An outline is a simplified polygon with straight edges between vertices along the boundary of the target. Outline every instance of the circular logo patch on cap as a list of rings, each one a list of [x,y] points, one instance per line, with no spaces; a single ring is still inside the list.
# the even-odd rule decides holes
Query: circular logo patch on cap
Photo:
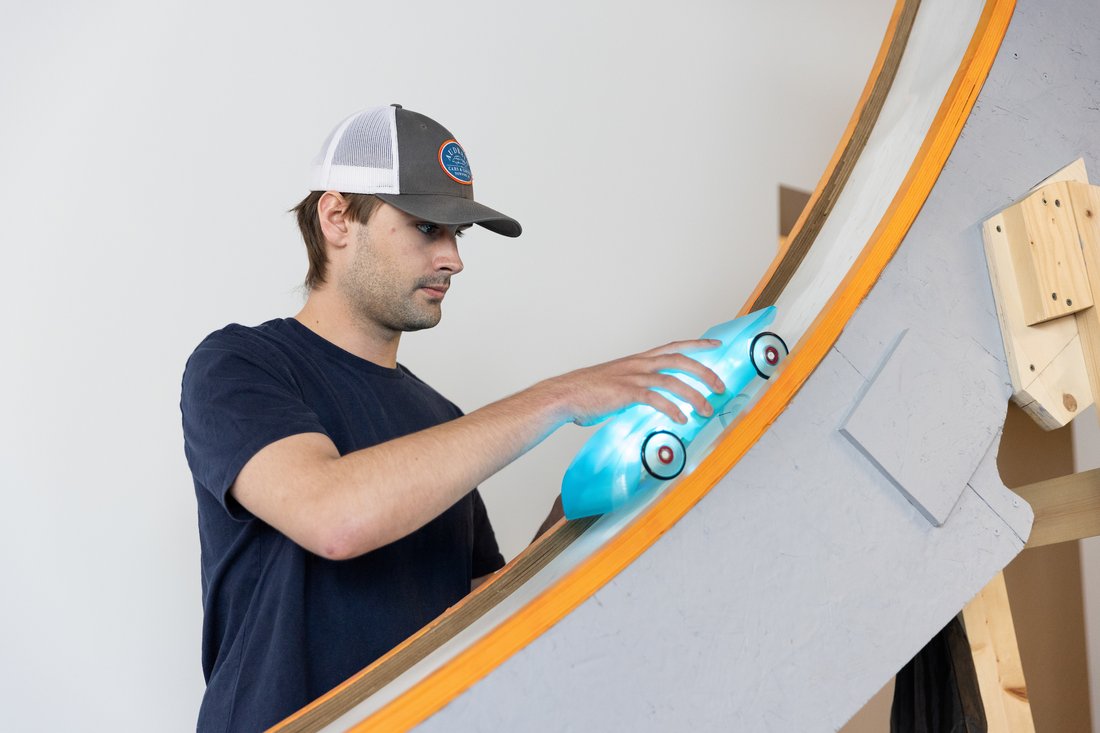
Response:
[[[443,143],[439,150],[439,163],[446,174],[451,178],[459,183],[468,185],[472,184],[472,173],[465,152],[456,140],[451,139]]]

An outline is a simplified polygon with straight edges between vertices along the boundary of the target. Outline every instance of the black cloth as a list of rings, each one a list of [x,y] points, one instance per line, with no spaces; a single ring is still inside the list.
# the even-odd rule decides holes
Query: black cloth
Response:
[[[430,523],[405,538],[349,561],[331,561],[309,552],[248,512],[228,492],[241,468],[264,446],[290,435],[313,432],[327,434],[342,455],[459,417],[461,411],[402,366],[392,369],[373,364],[339,348],[292,319],[278,319],[251,328],[233,324],[206,337],[189,359],[183,376],[181,405],[185,450],[197,493],[203,607],[202,664],[207,686],[197,722],[199,731],[257,731],[274,724],[374,661],[470,592],[470,580],[504,566],[481,498],[476,489]]]
[[[987,723],[970,646],[961,619],[957,616],[897,673],[891,715],[890,733],[986,733]]]

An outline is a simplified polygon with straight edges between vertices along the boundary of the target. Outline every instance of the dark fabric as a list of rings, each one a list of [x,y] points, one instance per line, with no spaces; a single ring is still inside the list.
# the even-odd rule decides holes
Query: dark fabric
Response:
[[[330,561],[308,552],[248,512],[228,492],[242,466],[264,446],[290,435],[316,431],[330,437],[342,455],[459,417],[461,411],[401,366],[390,369],[365,361],[326,341],[293,319],[280,319],[251,328],[233,324],[206,337],[188,361],[183,378],[181,405],[186,457],[193,473],[198,509],[204,614],[201,664],[208,684],[197,723],[200,731],[257,731],[274,724],[374,661],[470,592],[470,580],[504,566],[480,494],[475,490],[420,530],[383,548],[348,561]]]
[[[563,505],[560,493],[556,498],[547,516],[537,531],[532,541],[536,541],[544,534],[556,525],[564,516]]]
[[[972,655],[963,625],[959,617],[955,618],[897,673],[891,716],[891,733],[986,733],[987,725]]]

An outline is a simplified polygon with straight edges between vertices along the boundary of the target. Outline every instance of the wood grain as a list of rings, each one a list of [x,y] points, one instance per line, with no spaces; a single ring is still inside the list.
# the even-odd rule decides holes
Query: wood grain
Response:
[[[1076,319],[1060,318],[1029,326],[1026,321],[1022,296],[1016,284],[1018,278],[1011,254],[1005,216],[1002,211],[983,223],[983,240],[1013,391],[1013,401],[1027,412],[1043,429],[1052,430],[1064,426],[1093,403],[1093,393],[1086,370]],[[1032,188],[1033,192],[1056,182],[1089,183],[1084,161],[1080,158]]]
[[[1034,733],[1035,729],[1031,713],[1027,690],[1003,573],[998,573],[990,583],[964,608],[963,613],[987,718],[988,730],[992,733]]]
[[[1026,547],[1031,548],[1100,535],[1100,468],[1036,483],[1013,489],[1021,498],[1031,505],[1035,515],[1034,522]]]
[[[1078,241],[1076,224],[1069,198],[1069,182],[1050,183],[1003,212],[1004,230],[1016,276],[1015,286],[1019,289],[1026,325],[1031,326],[1074,313],[1092,305],[1083,256]]]
[[[1100,187],[1072,182],[1067,184],[1077,228],[1077,232],[1087,274],[1087,281],[1094,304],[1100,302]],[[1100,306],[1094,306],[1075,315],[1076,323],[1081,342],[1086,372],[1088,376],[1093,399],[1100,393]]]

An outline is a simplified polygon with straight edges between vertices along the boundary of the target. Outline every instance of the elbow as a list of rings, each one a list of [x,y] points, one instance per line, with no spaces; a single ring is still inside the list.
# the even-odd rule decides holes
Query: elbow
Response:
[[[313,547],[305,548],[324,559],[334,561],[340,561],[352,559],[364,553],[358,552],[347,543],[341,541],[337,538],[325,538]]]
[[[349,522],[345,520],[326,524],[305,549],[327,560],[338,561],[349,560],[363,555],[385,544],[376,540],[376,533],[362,523]]]
[[[391,535],[393,522],[382,517],[380,507],[365,498],[372,493],[365,491],[363,485],[353,486],[348,477],[338,470],[340,463],[333,461],[326,466],[327,470],[316,479],[314,486],[321,487],[311,493],[314,499],[303,506],[299,518],[304,521],[306,541],[300,543],[305,549],[326,560],[341,561],[356,558],[381,547],[398,538]]]
[[[313,499],[299,506],[299,537],[293,538],[304,549],[326,560],[339,561],[349,560],[362,555],[376,548],[371,541],[373,530],[363,512],[341,498],[353,493],[347,490],[344,477],[337,472],[338,465],[337,460],[325,463],[323,473],[313,477],[312,484],[316,490],[302,493]]]

